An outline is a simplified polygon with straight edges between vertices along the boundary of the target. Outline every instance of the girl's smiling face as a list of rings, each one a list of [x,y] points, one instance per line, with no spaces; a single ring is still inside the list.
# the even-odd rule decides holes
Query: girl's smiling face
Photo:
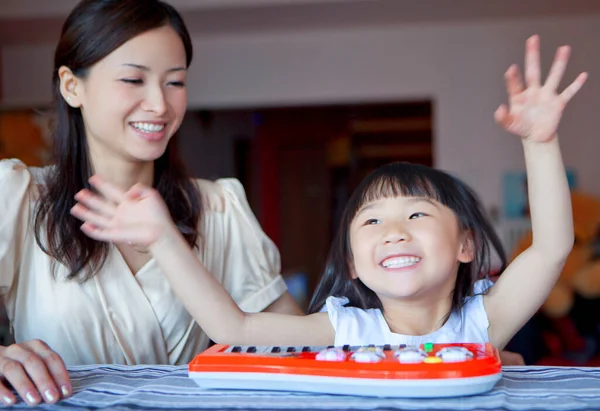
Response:
[[[452,210],[435,200],[422,197],[399,197],[376,199],[360,208],[350,227],[350,241],[353,257],[353,276],[360,279],[365,285],[376,293],[384,305],[391,300],[417,301],[448,300],[452,295],[454,289],[458,267],[461,262],[468,262],[472,260],[472,254],[466,245],[465,236],[461,231],[456,217]]]

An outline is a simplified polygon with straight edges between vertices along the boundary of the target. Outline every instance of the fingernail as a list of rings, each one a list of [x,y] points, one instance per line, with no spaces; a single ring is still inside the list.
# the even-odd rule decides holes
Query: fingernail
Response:
[[[65,397],[69,396],[70,394],[71,387],[66,385],[64,385],[61,387],[62,395]]]
[[[26,400],[31,404],[37,404],[38,401],[37,400],[31,392],[28,392],[26,395]]]
[[[3,399],[5,403],[9,405],[13,404],[15,400],[13,399],[15,398],[11,398],[7,396],[4,396]]]
[[[57,393],[52,389],[48,389],[44,392],[44,396],[45,396],[47,400],[52,402],[56,400],[57,396]]]

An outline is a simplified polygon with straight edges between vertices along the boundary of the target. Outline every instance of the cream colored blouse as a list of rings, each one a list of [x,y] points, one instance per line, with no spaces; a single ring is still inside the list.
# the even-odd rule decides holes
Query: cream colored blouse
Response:
[[[67,365],[100,363],[133,364],[185,364],[208,346],[209,340],[176,297],[155,261],[151,259],[134,277],[116,247],[112,246],[105,264],[97,275],[83,284],[65,280],[67,268],[60,265],[55,281],[51,271],[51,258],[40,249],[35,240],[32,221],[39,184],[46,169],[28,168],[19,160],[1,160],[0,165],[0,294],[3,298],[16,342],[39,339],[45,342],[62,357]],[[215,181],[198,180],[204,203],[204,214],[198,230],[202,239],[198,257],[208,269],[224,286],[244,311],[255,312],[263,310],[287,290],[280,273],[280,258],[277,248],[262,231],[247,202],[242,184],[233,178]]]

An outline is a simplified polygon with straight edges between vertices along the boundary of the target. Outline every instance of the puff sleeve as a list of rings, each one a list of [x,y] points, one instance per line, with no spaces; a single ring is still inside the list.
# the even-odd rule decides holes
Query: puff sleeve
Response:
[[[227,290],[243,311],[250,312],[258,312],[263,310],[288,290],[280,272],[281,267],[279,250],[262,230],[247,201],[244,189],[241,183],[235,179],[222,179],[213,184],[219,189],[212,188],[213,193],[207,193],[206,186],[200,188],[204,198],[204,221],[201,231],[203,246],[202,258],[205,265]]]
[[[5,296],[13,284],[18,273],[22,251],[29,228],[30,216],[30,185],[32,178],[30,173],[26,166],[18,160],[10,159],[0,161],[0,296]]]

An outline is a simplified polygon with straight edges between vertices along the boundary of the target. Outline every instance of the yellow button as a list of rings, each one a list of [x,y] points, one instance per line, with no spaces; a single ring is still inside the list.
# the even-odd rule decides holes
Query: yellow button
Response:
[[[434,356],[430,356],[424,359],[425,364],[426,363],[441,363],[442,361],[442,359],[438,357]]]

